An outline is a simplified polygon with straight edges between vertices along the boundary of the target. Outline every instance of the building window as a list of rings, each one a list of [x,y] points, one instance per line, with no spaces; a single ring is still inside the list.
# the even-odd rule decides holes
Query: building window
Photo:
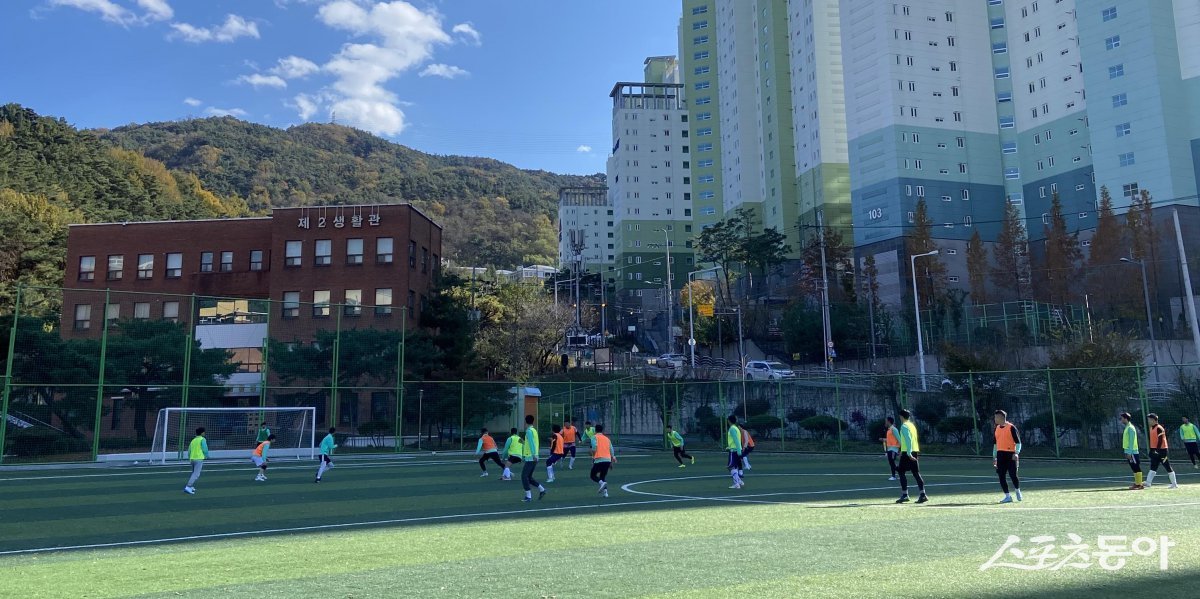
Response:
[[[1010,116],[1005,116],[1000,118],[999,124],[1001,129],[1010,129],[1015,127],[1015,121],[1014,117]]]
[[[1113,20],[1117,18],[1117,9],[1114,5],[1113,7],[1107,8],[1102,11],[1102,21],[1105,22]]]
[[[409,289],[407,297],[407,311],[406,318],[411,316],[415,308],[415,292]]]
[[[347,242],[346,250],[347,254],[347,264],[352,265],[359,265],[363,264],[363,254],[364,248],[363,239],[359,238],[349,238]]]
[[[220,268],[221,272],[232,272],[234,257],[233,252],[229,251],[223,251],[221,254],[221,259]]]
[[[1122,193],[1124,198],[1134,199],[1138,197],[1139,193],[1139,188],[1137,182],[1133,183],[1122,185]]]
[[[960,163],[958,164],[959,172],[962,173],[966,173],[967,171],[967,164],[965,163]]]
[[[175,323],[179,317],[180,302],[176,301],[165,301],[163,304],[163,311],[162,315],[164,319]]]
[[[969,189],[962,189],[961,192],[961,199],[964,200],[970,200],[970,194]]]
[[[285,267],[298,267],[302,266],[302,241],[287,241],[285,245]]]
[[[314,266],[327,266],[331,265],[332,257],[332,241],[327,239],[317,239],[314,245]]]
[[[296,291],[291,291],[283,293],[282,314],[283,318],[298,318],[300,307],[300,292]]]
[[[362,311],[362,291],[358,289],[345,290],[343,314],[347,316],[360,316]]]
[[[384,316],[392,314],[393,301],[391,288],[379,288],[375,290],[375,306],[374,311],[376,316]]]
[[[183,262],[183,253],[168,253],[166,256],[166,278],[171,279],[181,279]]]
[[[146,302],[138,302],[133,305],[134,309],[133,318],[140,320],[145,320],[150,318],[150,303]]]
[[[106,305],[106,312],[105,317],[107,321],[114,322],[120,320],[120,309],[121,305],[118,303],[111,303]]]
[[[693,30],[698,30],[707,29],[709,25],[707,20],[702,20],[700,21],[693,22]]]
[[[85,304],[76,304],[74,312],[74,326],[75,330],[86,330],[90,329],[91,317],[91,312],[92,306]]]
[[[416,242],[410,240],[408,251],[408,261],[410,268],[415,269],[417,264],[416,249]]]
[[[1108,67],[1108,73],[1109,79],[1113,79],[1118,78],[1124,75],[1123,63]]]
[[[1018,146],[1016,142],[1005,142],[1002,146],[1002,153],[1007,154],[1013,154],[1017,153]]]
[[[999,42],[992,45],[993,54],[1003,54],[1007,53],[1007,44],[1004,42]]]
[[[1119,165],[1123,167],[1128,166],[1135,164],[1135,157],[1133,152],[1129,152],[1127,153],[1123,153],[1118,155]]]
[[[997,79],[1007,79],[1010,75],[1008,67],[999,67],[994,70],[996,80]]]
[[[1116,137],[1123,137],[1131,134],[1131,125],[1128,121],[1124,123],[1121,123],[1115,126],[1115,131]]]
[[[994,18],[990,20],[991,28],[996,29],[1005,28],[1005,22],[1004,18]]]
[[[252,250],[250,253],[250,271],[263,271],[263,257],[264,259],[263,251],[259,250]]]
[[[1110,37],[1106,38],[1105,42],[1106,50],[1112,50],[1121,46],[1121,39],[1119,35]]]
[[[701,5],[703,6],[693,7],[692,14],[695,15],[703,14],[708,12],[708,5]]]
[[[154,266],[154,258],[153,254],[140,254],[138,258],[138,273],[137,278],[144,280],[153,278]]]
[[[423,246],[421,249],[421,273],[427,273],[429,269],[429,250]]]
[[[95,277],[96,260],[95,256],[81,256],[79,260],[79,272],[78,279],[81,281],[94,281]]]
[[[112,281],[117,281],[123,279],[123,255],[108,255],[107,276],[107,280]]]
[[[1015,167],[1010,167],[1004,169],[1004,175],[1006,179],[1014,180],[1020,178],[1020,173],[1019,168]]]
[[[1122,93],[1121,94],[1113,95],[1111,99],[1112,99],[1112,106],[1115,108],[1127,105],[1128,104],[1127,95],[1128,94]]]
[[[331,294],[329,290],[315,290],[313,298],[312,312],[313,318],[326,318],[330,316],[330,302]]]
[[[392,264],[394,257],[394,240],[390,237],[382,237],[377,238],[376,249],[376,260],[377,264]]]
[[[709,42],[709,36],[704,35],[694,37],[693,42],[694,45],[700,45],[705,44]]]
[[[200,272],[205,273],[209,273],[213,272],[213,264],[214,256],[213,252],[201,252],[201,261]]]

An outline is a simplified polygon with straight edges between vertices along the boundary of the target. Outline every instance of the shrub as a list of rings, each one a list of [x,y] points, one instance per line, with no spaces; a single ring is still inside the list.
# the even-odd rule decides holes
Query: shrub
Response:
[[[770,438],[771,433],[776,430],[781,428],[782,424],[779,418],[766,414],[753,416],[748,419],[744,425],[747,429],[764,438]]]
[[[838,435],[839,429],[843,431],[850,427],[844,421],[828,415],[818,415],[807,418],[799,423],[800,427],[812,433],[821,439],[826,439]]]
[[[1053,426],[1057,424],[1057,435],[1062,436],[1071,431],[1079,431],[1083,427],[1079,419],[1065,414],[1054,414],[1054,421],[1051,412],[1045,411],[1034,415],[1025,420],[1021,428],[1028,432],[1037,430],[1049,445],[1054,443],[1055,432]],[[1032,441],[1023,434],[1023,442],[1028,444]]]
[[[943,399],[936,397],[926,397],[917,402],[913,410],[915,418],[932,428],[936,428],[940,421],[946,417],[948,412],[948,407],[946,403]]]
[[[963,444],[967,443],[975,431],[975,425],[972,416],[951,416],[943,419],[939,422],[935,428],[938,432],[946,436],[954,443]]]
[[[786,420],[791,423],[800,423],[807,419],[817,415],[816,411],[810,408],[798,407],[793,407],[787,412]]]

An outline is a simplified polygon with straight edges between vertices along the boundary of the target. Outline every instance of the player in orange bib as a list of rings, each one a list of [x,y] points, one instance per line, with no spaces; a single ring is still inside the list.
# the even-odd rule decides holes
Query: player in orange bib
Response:
[[[1007,413],[1002,410],[995,410],[994,415],[995,428],[994,433],[993,466],[996,470],[1004,496],[1000,503],[1009,503],[1013,501],[1006,478],[1010,478],[1015,489],[1017,501],[1023,501],[1018,475],[1019,461],[1019,454],[1022,448],[1022,444],[1017,428],[1007,420]]]
[[[739,473],[739,475],[744,477],[744,471],[751,470],[751,466],[748,457],[755,447],[755,443],[749,431],[740,425],[739,424],[739,429],[741,429],[743,448],[741,454],[742,469]]]
[[[564,444],[564,453],[569,454],[568,469],[573,471],[573,465],[576,458],[576,445],[578,440],[579,432],[575,426],[573,418],[569,418],[565,420],[562,428],[562,432]]]
[[[612,465],[616,461],[615,452],[610,439],[604,434],[604,429],[603,425],[596,425],[595,433],[592,437],[593,457],[593,466],[590,474],[591,480],[599,484],[598,493],[603,497],[608,498],[608,488],[606,477]]]
[[[1169,461],[1167,434],[1165,429],[1159,422],[1157,414],[1152,413],[1147,416],[1149,427],[1148,433],[1150,449],[1150,465],[1145,484],[1146,490],[1151,487],[1160,465],[1166,469],[1171,483],[1169,489],[1178,489],[1177,477]]]
[[[494,462],[503,470],[505,467],[504,463],[500,460],[498,448],[494,439],[489,433],[488,428],[483,428],[476,448],[475,455],[480,456],[479,465],[482,471],[481,477],[486,477],[490,474],[487,471],[486,462],[490,460]]]
[[[564,457],[564,438],[562,432],[562,428],[556,424],[552,426],[552,434],[550,440],[550,456],[546,463],[547,471],[547,482],[554,482],[555,478],[554,465]]]
[[[251,460],[260,471],[258,473],[255,479],[257,481],[266,481],[267,464],[269,449],[276,436],[271,434],[253,450]]]

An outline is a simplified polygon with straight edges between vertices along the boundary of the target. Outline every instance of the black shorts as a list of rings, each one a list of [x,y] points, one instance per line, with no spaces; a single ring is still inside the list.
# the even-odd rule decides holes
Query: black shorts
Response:
[[[325,455],[323,454],[318,456],[318,461],[326,464],[330,464],[333,462],[332,461],[329,455]]]
[[[755,450],[754,446],[749,446],[745,448],[744,449],[742,453],[742,457],[746,457],[747,456]]]
[[[1168,449],[1149,449],[1150,459],[1150,471],[1156,471],[1161,466],[1169,463]]]
[[[742,469],[741,453],[733,451],[729,451],[729,458],[727,468],[732,470],[733,469]]]
[[[919,473],[919,462],[916,456],[906,453],[901,453],[897,470],[901,473],[910,472]]]
[[[515,455],[510,455],[508,458],[508,462],[511,464],[518,464],[522,462],[521,458]]]

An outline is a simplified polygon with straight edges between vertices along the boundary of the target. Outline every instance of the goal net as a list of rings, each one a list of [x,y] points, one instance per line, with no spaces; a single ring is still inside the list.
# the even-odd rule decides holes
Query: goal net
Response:
[[[265,422],[276,438],[271,447],[269,455],[275,457],[313,458],[315,454],[315,407],[264,407],[260,408],[165,408],[160,410],[156,422],[150,461],[164,463],[169,460],[187,460],[188,446],[197,428],[204,427],[210,458],[248,458],[255,447],[261,423]]]

